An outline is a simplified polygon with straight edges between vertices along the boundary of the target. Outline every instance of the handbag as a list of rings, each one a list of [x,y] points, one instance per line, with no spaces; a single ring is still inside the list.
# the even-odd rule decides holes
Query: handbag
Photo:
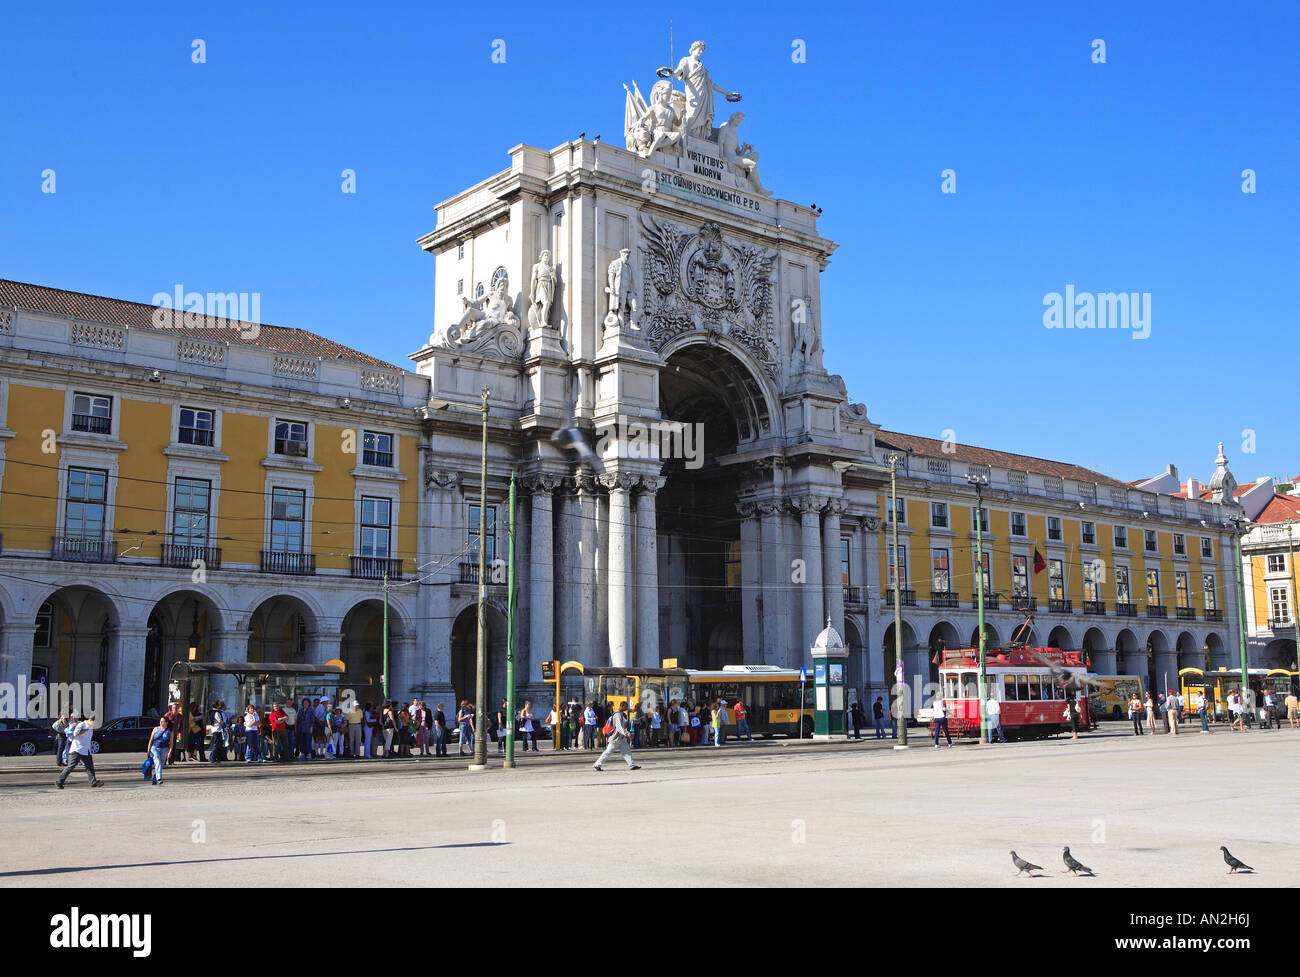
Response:
[[[154,760],[153,759],[152,753],[147,755],[145,760],[142,765],[141,770],[144,779],[148,779],[151,775]]]

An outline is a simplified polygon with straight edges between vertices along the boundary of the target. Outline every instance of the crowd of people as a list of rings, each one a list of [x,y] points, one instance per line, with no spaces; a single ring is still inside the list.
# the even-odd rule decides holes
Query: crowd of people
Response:
[[[668,703],[638,710],[627,718],[627,734],[631,748],[669,748],[724,745],[732,727],[736,739],[753,740],[742,701],[731,702],[721,698],[706,702],[673,699]],[[605,731],[617,713],[602,702],[581,703],[572,697],[557,710],[553,709],[548,717],[548,726],[559,724],[559,750],[604,750],[611,734]]]
[[[1148,690],[1140,700],[1136,692],[1130,696],[1127,713],[1133,727],[1133,735],[1154,734],[1160,731],[1174,735],[1178,734],[1180,726],[1198,716],[1201,730],[1208,733],[1219,721],[1203,696],[1195,703],[1185,695],[1171,690],[1155,698]],[[1244,731],[1257,720],[1261,730],[1282,728],[1280,708],[1285,707],[1289,728],[1300,728],[1300,699],[1293,690],[1283,698],[1268,689],[1255,694],[1259,713],[1257,717],[1245,704],[1239,691],[1232,691],[1227,698],[1227,718],[1230,731]]]

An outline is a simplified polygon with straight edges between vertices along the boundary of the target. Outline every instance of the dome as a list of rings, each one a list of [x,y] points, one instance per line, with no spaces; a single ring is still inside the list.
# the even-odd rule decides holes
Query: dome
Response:
[[[817,637],[813,645],[813,651],[845,651],[846,647],[842,638],[828,618],[826,627]]]

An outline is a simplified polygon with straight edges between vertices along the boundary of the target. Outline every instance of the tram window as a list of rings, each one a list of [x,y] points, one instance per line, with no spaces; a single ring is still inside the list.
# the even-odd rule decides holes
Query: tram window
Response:
[[[1029,687],[1029,675],[1025,673],[1018,673],[1016,677],[1017,679],[1017,697],[1019,701],[1028,701],[1031,699]]]
[[[962,690],[962,697],[967,698],[978,698],[978,672],[965,672],[961,674]]]
[[[1007,673],[1002,676],[1003,688],[1003,695],[1002,697],[1004,701],[1018,701],[1017,690],[1015,682],[1015,675],[1011,673]]]
[[[1042,696],[1042,689],[1040,685],[1040,680],[1038,675],[1031,675],[1027,676],[1028,682],[1029,698],[1032,700],[1039,700]]]

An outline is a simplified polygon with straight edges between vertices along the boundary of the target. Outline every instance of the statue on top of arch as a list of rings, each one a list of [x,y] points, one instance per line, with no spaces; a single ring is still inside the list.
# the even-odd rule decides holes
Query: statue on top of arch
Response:
[[[721,126],[715,128],[714,93],[722,94],[728,102],[740,102],[742,95],[723,89],[715,83],[701,58],[706,46],[703,41],[695,41],[675,68],[661,67],[655,72],[660,79],[651,89],[651,99],[647,101],[636,83],[629,88],[625,83],[625,139],[627,148],[644,159],[656,152],[681,153],[690,141],[705,143],[700,149],[723,161],[728,170],[745,181],[754,192],[762,196],[771,196],[759,180],[757,166],[759,157],[752,145],[739,139],[735,130],[745,116],[737,111]],[[672,79],[681,80],[684,89],[674,89]]]

